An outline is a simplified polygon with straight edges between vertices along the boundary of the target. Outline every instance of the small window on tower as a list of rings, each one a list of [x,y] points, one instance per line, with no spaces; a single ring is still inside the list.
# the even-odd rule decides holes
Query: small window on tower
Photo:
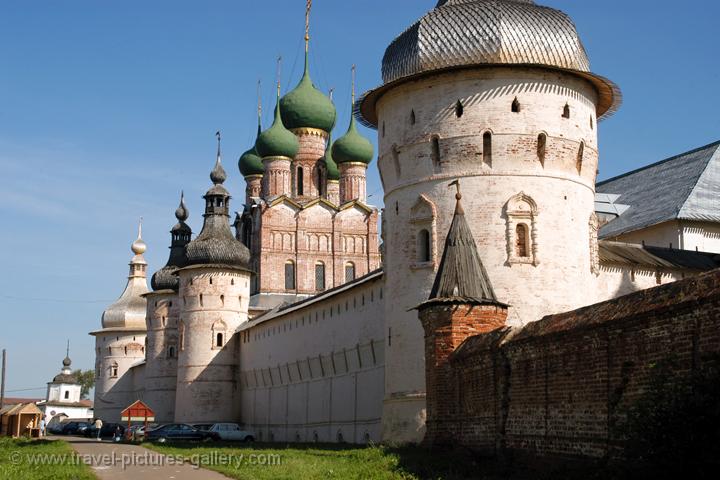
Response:
[[[566,104],[564,107],[562,117],[568,119],[570,118],[570,109],[569,104]]]
[[[69,399],[69,396],[70,392],[69,391],[65,391],[64,398],[65,399]]]
[[[175,347],[171,345],[171,346],[168,347],[167,357],[173,359],[171,358],[175,358],[176,354]]]
[[[518,101],[517,96],[513,101],[511,107],[511,111],[514,113],[519,113],[521,108],[519,100]]]
[[[356,275],[354,263],[350,262],[349,262],[345,264],[345,280],[346,282],[350,282],[354,280]]]
[[[113,363],[111,366],[110,371],[110,377],[113,378],[117,378],[118,376],[118,365],[117,363]]]
[[[441,157],[440,154],[440,148],[439,137],[436,135],[434,135],[431,140],[431,155],[433,166],[436,168],[440,166]]]
[[[576,162],[576,166],[578,173],[578,174],[582,174],[582,170],[584,157],[585,142],[581,142],[578,150]]]
[[[411,110],[410,119],[410,124],[413,125],[416,123],[416,115],[414,111],[415,110]]]
[[[427,229],[423,229],[419,231],[418,240],[418,262],[431,262],[430,233]]]
[[[487,165],[491,167],[492,165],[492,134],[489,132],[485,132],[483,135],[483,162]]]
[[[518,223],[516,227],[516,253],[517,257],[521,258],[525,258],[529,256],[528,233],[528,226],[522,223]]]
[[[224,344],[223,339],[224,341],[224,337],[222,333],[217,333],[216,338],[216,347],[222,347]]]
[[[296,191],[298,196],[300,196],[304,195],[304,188],[303,184],[304,180],[304,173],[302,168],[298,168],[297,171],[297,187]]]
[[[546,153],[547,137],[546,133],[542,133],[538,135],[537,146],[537,154],[540,162],[544,167]]]
[[[459,100],[458,100],[455,105],[455,113],[457,118],[461,118],[463,116],[464,112],[464,107],[461,101]]]
[[[285,264],[285,290],[293,290],[296,288],[295,275],[295,265],[293,261],[287,261]]]

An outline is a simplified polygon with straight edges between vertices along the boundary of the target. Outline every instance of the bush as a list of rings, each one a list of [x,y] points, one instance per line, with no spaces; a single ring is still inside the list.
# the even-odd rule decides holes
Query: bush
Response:
[[[692,374],[679,371],[674,361],[670,360],[653,365],[648,387],[643,395],[626,412],[626,420],[620,427],[620,435],[626,439],[626,458],[644,468],[656,478],[715,478],[720,461],[720,363],[716,357],[703,362],[703,367]]]

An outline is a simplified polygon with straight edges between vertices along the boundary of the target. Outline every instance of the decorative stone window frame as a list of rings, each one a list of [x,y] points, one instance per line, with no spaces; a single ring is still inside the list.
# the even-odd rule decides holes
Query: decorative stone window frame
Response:
[[[109,373],[109,377],[112,378],[118,378],[118,376],[119,366],[117,362],[113,362],[110,366]]]
[[[228,342],[227,333],[227,325],[223,320],[219,319],[212,324],[212,336],[211,340],[212,350],[219,350],[225,347]],[[217,342],[218,335],[222,335],[222,345],[218,345]]]
[[[538,210],[536,202],[529,196],[522,192],[510,198],[506,204],[505,208],[506,220],[507,262],[509,265],[518,264],[529,264],[535,266],[539,266],[537,223]],[[517,230],[518,224],[525,224],[529,231],[529,256],[525,257],[519,257],[516,252]]]
[[[411,263],[411,269],[418,269],[435,268],[437,264],[437,209],[434,203],[425,194],[421,194],[411,209],[410,221],[412,230],[411,240],[413,243],[409,251],[413,252],[413,257]],[[421,261],[419,258],[419,252],[420,232],[425,229],[430,233],[429,252],[430,261]]]

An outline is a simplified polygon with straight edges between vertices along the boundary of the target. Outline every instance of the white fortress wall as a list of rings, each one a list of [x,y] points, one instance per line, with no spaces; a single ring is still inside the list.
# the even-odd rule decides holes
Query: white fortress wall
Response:
[[[240,391],[242,422],[256,433],[257,440],[269,441],[334,442],[363,443],[380,441],[382,406],[384,387],[384,284],[382,272],[376,272],[348,286],[344,286],[278,312],[273,312],[242,327],[236,335],[240,343],[240,369],[238,383]]]

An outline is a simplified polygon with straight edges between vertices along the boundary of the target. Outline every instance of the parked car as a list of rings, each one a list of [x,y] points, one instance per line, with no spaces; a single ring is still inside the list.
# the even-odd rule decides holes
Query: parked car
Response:
[[[145,431],[145,425],[132,425],[127,431],[126,436],[129,440],[136,441],[140,441],[144,439]]]
[[[254,433],[251,431],[242,429],[241,426],[235,423],[216,423],[207,430],[212,433],[217,433],[221,440],[230,441],[239,441],[250,442],[254,441],[255,437]]]
[[[125,431],[126,427],[121,424],[115,423],[103,423],[100,432],[100,438],[113,438],[117,431],[118,427],[120,427],[120,435],[123,436]],[[92,438],[97,438],[98,434],[97,429],[92,423],[84,432],[84,436]]]
[[[192,424],[193,427],[199,429],[199,430],[208,431],[212,428],[214,424],[210,423],[201,423],[199,424]]]
[[[83,434],[90,425],[86,422],[70,421],[68,422],[60,423],[60,427],[57,433],[61,435],[74,435]]]
[[[155,441],[160,443],[164,443],[168,441],[199,441],[220,440],[219,434],[212,432],[204,431],[187,424],[166,424],[152,430],[145,432],[145,439],[149,441]]]

